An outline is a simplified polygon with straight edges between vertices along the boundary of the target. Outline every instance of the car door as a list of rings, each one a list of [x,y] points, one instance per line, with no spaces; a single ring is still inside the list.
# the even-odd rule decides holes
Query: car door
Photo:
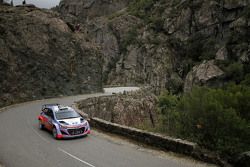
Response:
[[[45,125],[48,130],[52,130],[53,128],[53,121],[54,117],[53,112],[51,109],[48,109],[48,111],[46,115],[47,115],[47,120],[46,125]]]
[[[42,123],[45,127],[46,128],[47,128],[48,120],[48,108],[45,108],[43,109],[42,110],[41,116],[42,120],[41,118]]]

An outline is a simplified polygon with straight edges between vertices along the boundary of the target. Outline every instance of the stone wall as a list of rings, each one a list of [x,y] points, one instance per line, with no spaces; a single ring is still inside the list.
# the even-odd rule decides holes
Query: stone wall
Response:
[[[164,136],[160,134],[153,133],[142,130],[113,123],[94,117],[90,119],[90,124],[94,127],[102,130],[120,135],[151,146],[159,148],[166,151],[170,151],[190,156],[196,159],[206,162],[216,164],[220,166],[226,167],[230,167],[231,165],[219,158],[216,154],[200,148],[196,143],[194,143],[187,141],[170,137],[168,136]]]
[[[124,125],[134,127],[139,127],[142,123],[151,126],[155,126],[156,118],[156,105],[157,98],[149,93],[148,91],[143,90],[132,93],[126,92],[126,93],[109,96],[96,97],[87,99],[79,102],[77,104],[80,110],[81,110],[88,114],[90,118],[97,117],[113,123],[118,123]]]

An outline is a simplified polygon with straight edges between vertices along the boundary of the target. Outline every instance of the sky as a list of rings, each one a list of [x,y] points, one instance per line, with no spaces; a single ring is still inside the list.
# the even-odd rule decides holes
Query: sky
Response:
[[[38,7],[41,8],[48,8],[48,9],[52,7],[54,7],[59,4],[60,0],[26,0],[26,4],[33,4]],[[14,5],[18,5],[22,4],[22,1],[24,0],[13,0]],[[10,3],[11,0],[9,0]]]

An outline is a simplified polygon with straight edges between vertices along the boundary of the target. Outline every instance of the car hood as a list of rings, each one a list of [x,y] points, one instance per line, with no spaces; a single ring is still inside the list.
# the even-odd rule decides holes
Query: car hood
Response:
[[[77,125],[81,124],[81,118],[79,117],[80,118],[76,118],[64,119],[58,121],[62,124],[69,125]],[[85,122],[86,121],[82,122],[85,123]]]

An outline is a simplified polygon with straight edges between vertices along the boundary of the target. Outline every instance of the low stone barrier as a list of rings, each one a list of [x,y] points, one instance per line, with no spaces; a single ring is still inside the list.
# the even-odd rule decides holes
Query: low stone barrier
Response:
[[[191,154],[196,149],[197,145],[194,143],[186,141],[165,136],[158,134],[147,132],[146,131],[134,128],[121,125],[114,123],[109,122],[95,117],[90,119],[90,123],[93,127],[109,132],[121,135],[140,142],[151,145],[151,146],[158,147],[162,149],[184,154]]]
[[[206,150],[201,149],[196,143],[191,142],[180,139],[173,138],[168,136],[162,136],[164,135],[149,132],[135,128],[129,127],[103,120],[99,118],[94,117],[89,119],[90,123],[91,126],[104,131],[109,132],[123,136],[148,145],[161,149],[161,150],[170,151],[177,153],[183,154],[205,162],[211,163],[224,167],[230,167],[231,165],[221,159],[215,154]]]

